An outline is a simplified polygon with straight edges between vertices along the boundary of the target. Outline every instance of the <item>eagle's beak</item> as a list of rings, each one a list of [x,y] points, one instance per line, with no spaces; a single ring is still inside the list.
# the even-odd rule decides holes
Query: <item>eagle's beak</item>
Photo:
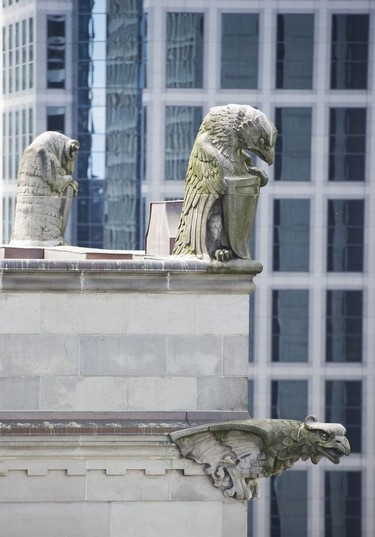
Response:
[[[269,149],[260,149],[250,148],[249,150],[255,154],[269,165],[269,166],[273,164],[274,160],[274,149],[273,147]]]
[[[263,159],[269,166],[273,164],[274,160],[274,149],[272,148],[266,151],[264,150],[263,149],[261,153],[263,154]]]

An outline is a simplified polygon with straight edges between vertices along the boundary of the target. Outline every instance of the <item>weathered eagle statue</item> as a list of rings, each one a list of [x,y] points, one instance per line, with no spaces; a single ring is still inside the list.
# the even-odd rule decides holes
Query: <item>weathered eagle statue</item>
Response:
[[[226,497],[241,500],[259,498],[259,479],[263,477],[278,476],[291,467],[300,459],[306,462],[309,458],[315,465],[324,457],[337,465],[341,456],[350,454],[350,445],[345,435],[347,430],[340,424],[318,422],[314,416],[308,416],[303,422],[283,419],[251,419],[205,425],[170,433],[171,438],[179,448],[183,456],[190,458],[201,464],[215,486],[221,489]]]
[[[173,255],[192,255],[200,258],[205,257],[224,261],[234,257],[245,259],[250,258],[248,247],[249,238],[253,224],[260,187],[266,185],[268,178],[264,171],[254,166],[248,152],[252,152],[269,165],[273,163],[277,129],[264,113],[247,105],[228,104],[211,108],[203,121],[196,138],[191,152],[186,175],[184,200]]]

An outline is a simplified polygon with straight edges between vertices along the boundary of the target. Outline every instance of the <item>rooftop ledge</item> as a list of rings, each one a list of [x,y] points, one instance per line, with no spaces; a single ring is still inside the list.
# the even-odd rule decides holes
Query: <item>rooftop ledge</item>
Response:
[[[126,251],[106,250],[68,246],[50,247],[25,247],[2,245],[0,249],[0,291],[92,291],[177,292],[187,292],[242,293],[251,292],[254,288],[253,277],[262,271],[262,264],[252,260],[236,259],[224,262],[181,256],[151,256],[142,251]]]

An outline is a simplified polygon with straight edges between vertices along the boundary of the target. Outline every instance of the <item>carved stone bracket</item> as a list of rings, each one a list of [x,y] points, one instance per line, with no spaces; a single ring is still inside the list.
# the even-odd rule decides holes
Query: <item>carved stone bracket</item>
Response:
[[[300,459],[304,461],[310,459],[316,465],[324,456],[337,465],[340,457],[350,453],[350,446],[345,434],[345,429],[341,424],[319,423],[314,416],[308,416],[304,422],[292,420],[258,420],[252,419],[212,424],[170,433],[170,437],[178,446],[182,455],[191,459],[202,465],[205,472],[210,478],[214,486],[222,490],[225,497],[240,500],[251,500],[259,497],[259,478],[282,474]]]

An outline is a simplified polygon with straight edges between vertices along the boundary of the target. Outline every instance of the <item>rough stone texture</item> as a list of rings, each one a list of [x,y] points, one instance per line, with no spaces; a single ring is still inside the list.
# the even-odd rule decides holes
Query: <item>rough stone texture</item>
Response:
[[[50,535],[54,537],[81,537],[85,536],[96,537],[111,537],[111,504],[102,502],[83,503],[57,502],[31,503],[19,502],[0,504],[0,516],[2,523],[2,537],[17,537]]]
[[[173,376],[173,375],[198,376],[210,376],[222,374],[222,344],[223,346],[222,336],[218,335],[197,336],[191,335],[186,336],[182,335],[178,336],[167,336],[167,374]]]
[[[59,335],[26,335],[0,335],[0,375],[6,377],[36,376],[59,375],[77,375],[79,366],[79,339],[76,335],[68,337]]]
[[[31,535],[124,537],[160,537],[167,532],[180,537],[231,537],[245,537],[246,505],[241,503],[235,517],[221,492],[213,486],[199,464],[182,457],[168,437],[168,432],[199,424],[228,419],[231,410],[239,420],[246,417],[247,383],[243,363],[247,358],[248,295],[253,288],[254,263],[236,274],[220,272],[221,268],[196,261],[149,260],[89,261],[15,260],[0,260],[0,410],[2,414],[0,428],[0,512],[4,537]]]
[[[249,338],[247,334],[242,336],[225,336],[223,343],[223,372],[224,376],[236,376],[247,377],[248,373],[249,353]]]
[[[0,377],[0,410],[35,410],[39,408],[40,379],[37,377],[22,377],[18,378]]]
[[[16,246],[22,245],[33,246],[66,244],[63,237],[69,218],[72,199],[78,189],[78,184],[72,177],[73,170],[79,147],[79,143],[58,132],[47,131],[41,134],[24,150],[20,163],[17,184],[17,199],[14,224],[11,243]]]
[[[104,536],[153,537],[171,534],[186,537],[191,536],[191,532],[198,537],[221,537],[246,536],[242,532],[246,525],[246,503],[240,503],[235,509],[231,500],[224,500],[220,491],[213,487],[199,464],[181,457],[177,449],[165,435],[152,437],[145,435],[98,437],[50,437],[42,439],[35,437],[4,437],[0,445],[0,515],[2,522],[1,537],[22,537],[26,535],[53,535],[59,537]],[[13,457],[16,448],[19,457]]]
[[[130,335],[128,336],[82,336],[80,339],[80,374],[89,376],[100,375],[123,376],[141,375],[150,376],[164,376],[166,372],[166,336],[162,335]]]
[[[138,261],[103,262],[101,272],[97,261],[67,263],[31,260],[19,261],[3,261],[2,283],[13,273],[12,288],[3,287],[0,297],[0,383],[3,388],[0,395],[0,410],[88,411],[167,410],[246,411],[247,384],[238,377],[246,378],[247,347],[246,343],[249,319],[248,296],[252,284],[250,275],[239,274],[247,279],[247,288],[243,289],[244,283],[231,275],[210,273],[207,265],[191,264],[180,261],[170,265],[180,267],[179,282],[170,292],[170,284],[176,274],[154,262],[155,270],[141,270]],[[95,287],[87,288],[84,280],[94,274],[100,275]],[[153,283],[153,293],[144,284],[149,275]],[[131,292],[125,283],[127,276],[131,279]],[[224,283],[217,294],[218,277]],[[125,282],[122,290],[117,287],[118,281]],[[26,282],[35,286],[26,291]],[[23,388],[14,392],[13,386]]]
[[[222,535],[222,506],[220,502],[209,502],[143,502],[115,504],[112,507],[112,525],[113,537],[133,536],[152,537],[164,535],[172,535],[176,537],[189,537],[193,535],[203,537],[217,537]]]
[[[247,378],[223,377],[207,377],[198,379],[198,409],[205,409],[209,405],[212,410],[247,410]]]
[[[212,107],[204,119],[194,142],[187,168],[184,199],[173,254],[213,258],[223,261],[233,258],[250,259],[249,244],[256,211],[260,187],[267,184],[268,178],[264,171],[253,166],[249,151],[255,154],[270,165],[274,159],[274,146],[277,135],[276,127],[262,112],[246,105],[227,104],[229,105]]]

